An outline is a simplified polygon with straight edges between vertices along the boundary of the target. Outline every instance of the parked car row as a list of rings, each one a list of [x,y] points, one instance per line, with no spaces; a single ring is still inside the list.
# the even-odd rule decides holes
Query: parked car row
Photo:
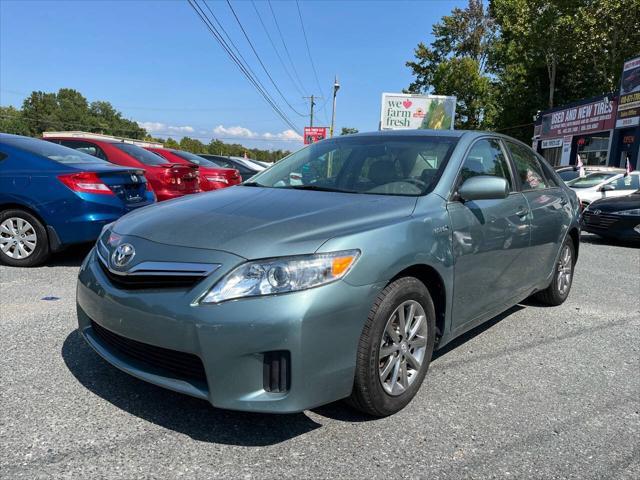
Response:
[[[243,179],[234,161],[229,163],[230,168],[199,156],[178,150],[136,145],[105,136],[77,135],[49,133],[43,136],[44,140],[0,133],[0,262],[16,266],[33,266],[44,262],[52,252],[59,251],[69,245],[94,241],[104,226],[135,208],[204,191],[215,190],[239,184]],[[264,168],[256,165],[247,178]],[[249,160],[237,164],[251,165]]]
[[[640,172],[636,171],[629,172],[625,169],[605,166],[589,165],[582,167],[582,173],[576,165],[555,167],[556,173],[577,195],[580,201],[582,210],[581,222],[583,231],[593,233],[606,238],[627,241],[640,241]]]

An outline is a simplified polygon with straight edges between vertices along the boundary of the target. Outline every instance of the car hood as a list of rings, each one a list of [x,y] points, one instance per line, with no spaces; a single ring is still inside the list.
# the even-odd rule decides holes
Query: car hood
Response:
[[[390,223],[411,215],[416,203],[416,197],[389,196],[309,191],[289,189],[236,186],[216,191],[184,197],[130,213],[116,222],[112,229],[118,234],[135,236],[170,245],[220,250],[233,253],[248,259],[314,253],[327,239]]]
[[[590,205],[590,210],[594,210],[598,209],[604,212],[620,211],[640,208],[640,193],[634,193],[629,195],[618,197],[606,198],[595,201]]]

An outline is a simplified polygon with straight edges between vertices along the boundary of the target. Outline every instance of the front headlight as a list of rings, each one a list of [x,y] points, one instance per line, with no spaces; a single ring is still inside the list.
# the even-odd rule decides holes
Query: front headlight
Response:
[[[239,266],[224,277],[200,300],[201,304],[218,303],[233,299],[292,292],[303,290],[327,284],[343,277],[353,265],[360,254],[360,250],[343,251],[293,257],[287,257],[247,262]]]
[[[637,209],[633,209],[618,211],[612,212],[613,214],[620,215],[639,216],[640,216],[640,208],[635,208]]]

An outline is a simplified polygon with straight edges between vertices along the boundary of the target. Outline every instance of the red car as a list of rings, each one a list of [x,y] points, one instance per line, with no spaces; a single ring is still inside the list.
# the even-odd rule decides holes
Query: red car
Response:
[[[190,165],[198,165],[200,173],[200,180],[201,188],[206,191],[219,189],[238,184],[242,181],[239,171],[235,169],[223,168],[211,161],[188,152],[173,149],[161,148],[145,147],[146,149],[163,157],[173,163],[182,163]]]
[[[185,162],[173,162],[150,152],[139,146],[115,140],[80,137],[82,138],[45,136],[45,140],[78,150],[118,165],[143,169],[150,185],[155,193],[158,201],[176,198],[181,196],[200,192],[199,167]]]

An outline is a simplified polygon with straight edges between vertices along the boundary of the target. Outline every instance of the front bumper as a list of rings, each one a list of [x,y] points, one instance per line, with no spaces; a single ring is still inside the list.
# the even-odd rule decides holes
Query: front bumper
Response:
[[[640,241],[640,232],[636,229],[640,224],[640,217],[632,216],[625,216],[608,213],[596,215],[586,210],[582,217],[582,230],[587,232],[594,233],[601,236],[616,239],[628,241]]]
[[[352,390],[358,341],[368,313],[382,285],[354,287],[343,281],[296,293],[243,299],[215,305],[192,305],[193,301],[229,270],[225,267],[190,289],[123,290],[114,286],[105,274],[92,250],[81,269],[77,289],[77,301],[79,329],[89,344],[104,358],[115,366],[137,377],[160,386],[207,400],[216,407],[238,410],[280,413],[297,412],[346,397]],[[201,359],[207,377],[202,381],[177,376],[123,354],[103,341],[92,326],[92,322],[122,337],[153,346],[194,355]],[[288,391],[274,393],[264,389],[265,353],[289,351],[290,365],[290,386]]]

